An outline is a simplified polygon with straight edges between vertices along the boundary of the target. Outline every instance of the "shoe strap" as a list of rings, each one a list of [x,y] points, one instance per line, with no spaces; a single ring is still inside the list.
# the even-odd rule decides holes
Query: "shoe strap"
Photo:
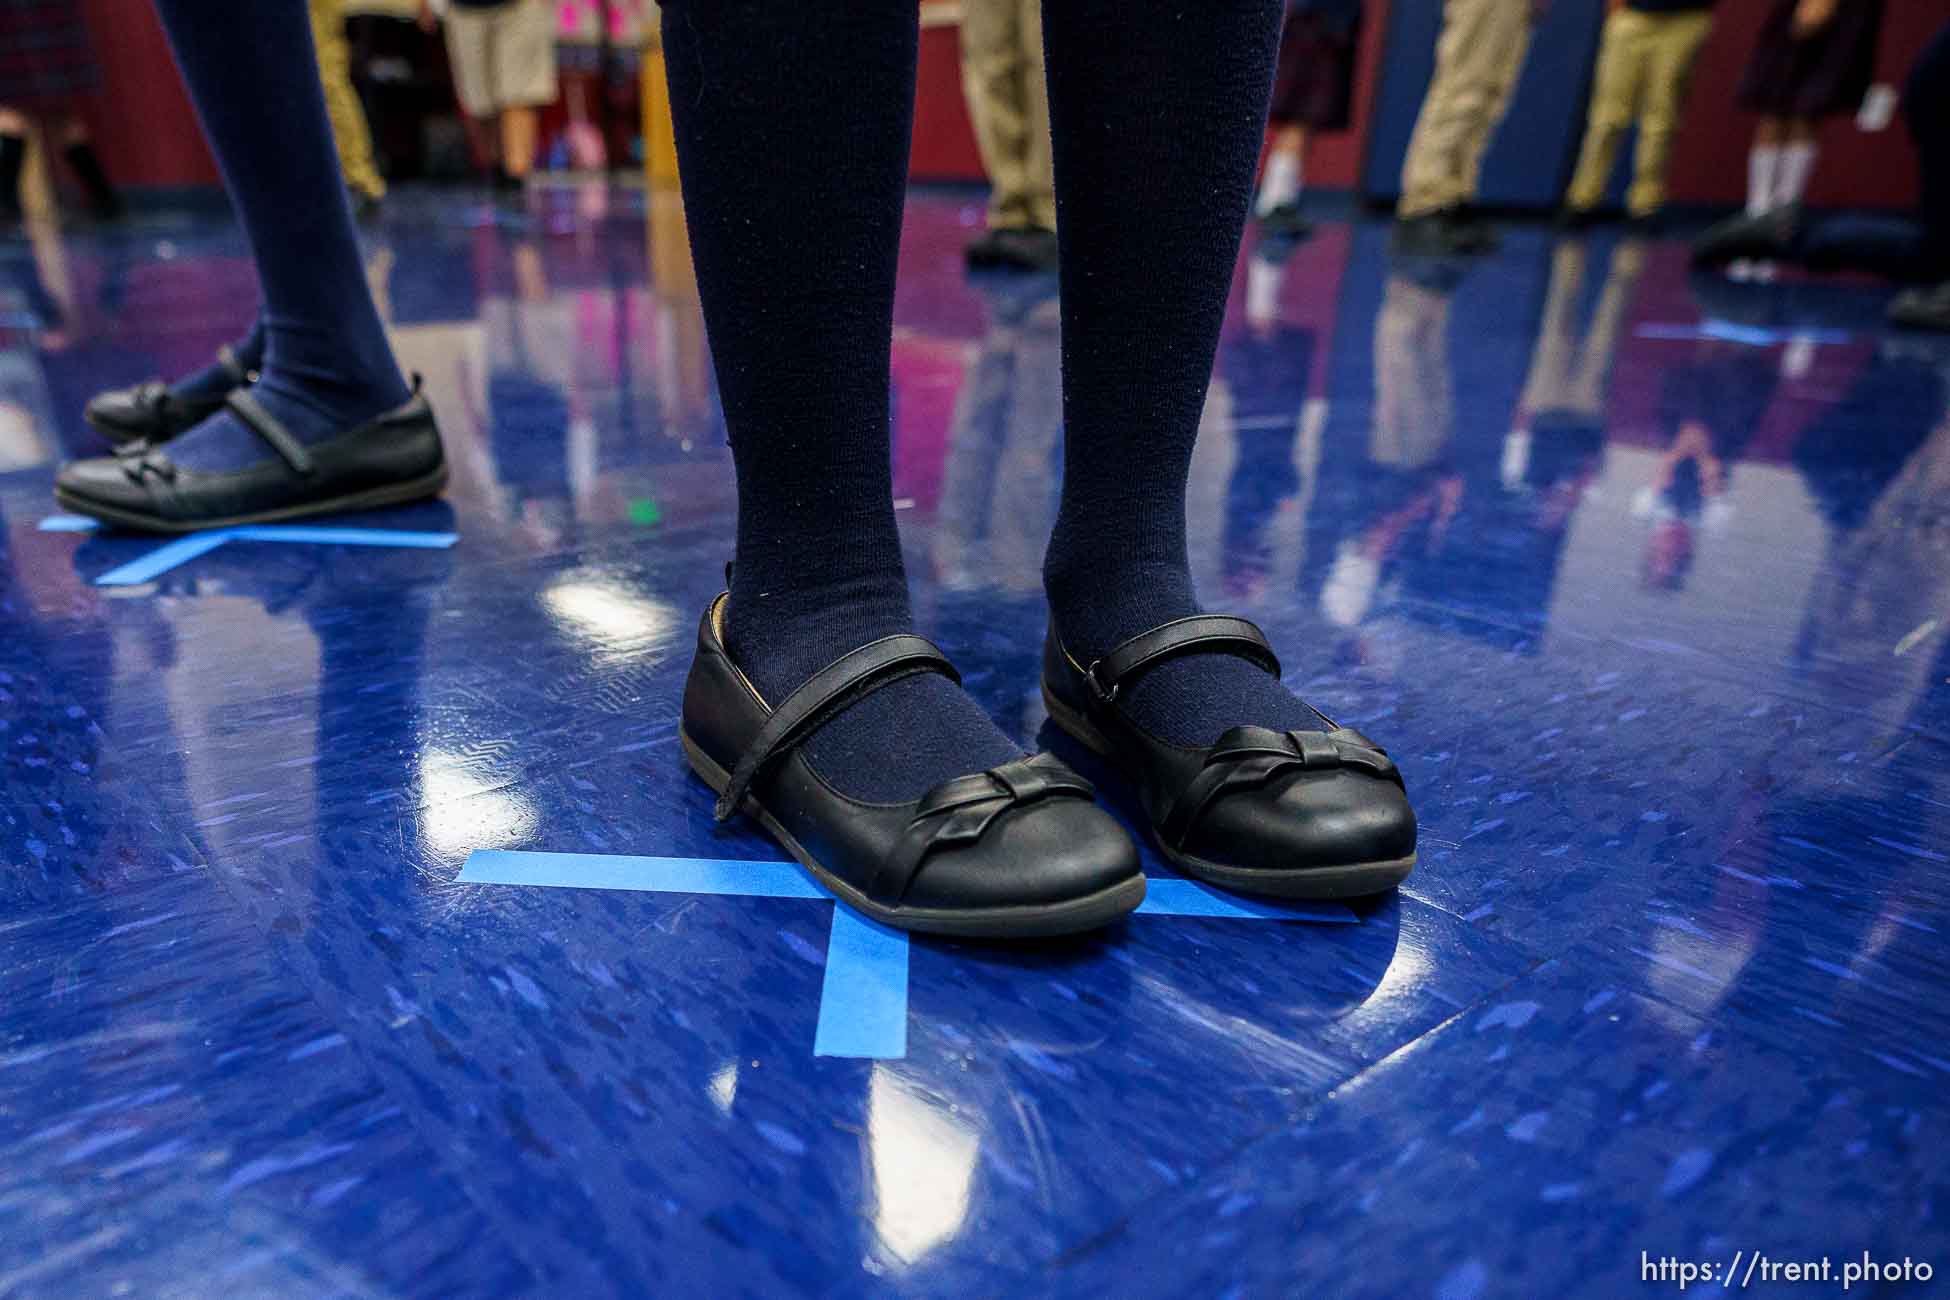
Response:
[[[306,448],[286,427],[247,390],[239,389],[227,394],[226,405],[240,420],[262,438],[299,475],[309,477],[314,473],[314,464]]]
[[[1136,673],[1160,661],[1186,653],[1226,651],[1253,661],[1277,678],[1281,672],[1280,662],[1262,631],[1249,620],[1229,615],[1195,615],[1168,622],[1129,639],[1088,665],[1083,674],[1098,703],[1106,705],[1115,699],[1122,683]]]
[[[959,684],[961,678],[949,660],[931,641],[914,634],[895,634],[863,645],[832,662],[787,696],[773,712],[740,759],[713,813],[718,821],[728,820],[741,804],[752,783],[770,763],[786,754],[821,724],[869,692],[898,679],[920,673],[940,673]]]
[[[232,347],[225,345],[218,347],[216,356],[219,367],[223,369],[235,387],[244,387],[256,382],[258,373],[244,366]]]

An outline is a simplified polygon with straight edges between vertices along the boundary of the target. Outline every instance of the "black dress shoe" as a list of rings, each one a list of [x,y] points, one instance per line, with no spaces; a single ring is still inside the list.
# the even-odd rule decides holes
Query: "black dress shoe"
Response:
[[[57,473],[56,498],[64,507],[117,527],[149,532],[180,533],[379,508],[437,495],[448,475],[436,421],[415,379],[415,393],[407,403],[367,423],[315,443],[302,444],[246,390],[232,391],[227,407],[264,440],[274,455],[245,469],[228,472],[197,471],[176,466],[163,450],[141,441],[118,448],[114,455],[69,463]]]
[[[970,270],[998,270],[1040,273],[1055,269],[1058,255],[1057,237],[1053,231],[1035,227],[1005,227],[990,230],[967,246],[963,255]]]
[[[1711,226],[1694,241],[1691,254],[1692,264],[1697,267],[1716,266],[1737,260],[1796,261],[1803,214],[1798,205],[1785,205],[1758,215],[1737,214]]]
[[[229,387],[206,397],[184,398],[174,395],[166,381],[148,380],[128,388],[103,391],[89,400],[84,412],[87,422],[116,444],[144,440],[152,444],[164,442],[221,410],[229,393],[256,382],[257,374],[243,366],[232,349],[226,345],[218,350],[217,361],[231,382]]]
[[[1374,894],[1393,888],[1415,863],[1416,824],[1398,769],[1381,748],[1353,729],[1279,732],[1256,726],[1234,726],[1208,748],[1175,745],[1137,726],[1118,706],[1120,694],[1149,668],[1181,653],[1225,651],[1245,657],[1278,676],[1279,662],[1260,630],[1244,618],[1204,615],[1171,621],[1131,639],[1085,666],[1065,649],[1053,627],[1045,645],[1043,692],[1053,722],[1123,772],[1134,783],[1163,855],[1188,874],[1224,888],[1279,897],[1328,898]]]
[[[1270,238],[1283,239],[1298,243],[1312,236],[1314,227],[1312,223],[1303,213],[1298,202],[1290,201],[1278,205],[1256,218],[1262,234]]]
[[[1950,331],[1950,280],[1932,287],[1915,287],[1904,290],[1893,299],[1887,309],[1887,318],[1891,323],[1903,328],[1933,331]]]
[[[1397,218],[1391,238],[1391,249],[1396,255],[1408,257],[1460,257],[1469,251],[1459,237],[1450,214],[1444,210],[1414,216]]]
[[[931,643],[913,634],[880,638],[837,659],[773,707],[765,701],[724,648],[722,628],[728,596],[721,594],[705,612],[682,706],[681,741],[693,769],[719,796],[715,814],[721,822],[742,809],[759,823],[830,891],[869,918],[901,929],[967,936],[1024,937],[1095,929],[1127,915],[1142,902],[1145,887],[1136,848],[1116,821],[1095,804],[1092,785],[1044,753],[941,783],[916,800],[894,804],[858,802],[834,790],[799,746],[817,727],[866,693],[907,675],[934,672],[959,680],[952,666]]]
[[[1468,205],[1460,205],[1447,211],[1445,218],[1453,241],[1461,252],[1472,255],[1491,253],[1501,247],[1502,239],[1497,229],[1474,208]]]

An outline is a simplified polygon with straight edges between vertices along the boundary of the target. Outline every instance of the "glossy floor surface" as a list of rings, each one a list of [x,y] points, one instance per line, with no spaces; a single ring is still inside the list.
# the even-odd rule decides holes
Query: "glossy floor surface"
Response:
[[[0,1295],[1612,1295],[1642,1290],[1642,1257],[1950,1261],[1950,345],[1884,332],[1873,287],[1690,281],[1681,244],[1513,229],[1502,252],[1466,268],[1391,263],[1385,224],[1333,219],[1297,250],[1249,249],[1240,266],[1190,489],[1194,564],[1208,602],[1262,622],[1306,697],[1395,752],[1422,818],[1422,862],[1397,896],[1349,905],[1200,916],[1195,890],[1102,936],[1033,947],[887,939],[802,889],[774,847],[744,821],[718,829],[673,733],[694,622],[729,557],[733,493],[679,210],[670,199],[561,193],[526,217],[460,195],[404,194],[369,232],[371,273],[405,365],[426,375],[455,468],[445,502],[333,524],[458,537],[451,547],[348,536],[247,537],[157,560],[158,541],[44,528],[57,459],[97,450],[78,413],[92,390],[196,366],[251,317],[254,281],[234,229],[190,215],[0,247]],[[918,611],[986,707],[1026,744],[1050,739],[1034,680],[1043,613],[1037,576],[1061,434],[1054,285],[963,276],[978,197],[917,193],[910,202],[895,341],[895,480]]]

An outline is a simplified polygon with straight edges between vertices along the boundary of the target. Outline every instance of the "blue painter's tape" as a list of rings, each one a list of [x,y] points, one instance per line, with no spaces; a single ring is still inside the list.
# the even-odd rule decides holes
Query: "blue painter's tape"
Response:
[[[786,862],[644,857],[533,851],[477,850],[470,854],[457,879],[462,883],[605,889],[787,898],[825,899],[831,897],[795,864]]]
[[[817,1056],[877,1059],[904,1059],[907,1049],[909,943],[907,935],[874,922],[842,905],[834,907],[814,1049]]]
[[[1191,880],[1168,878],[1148,878],[1146,882],[1147,895],[1135,914],[1247,919],[1303,921],[1318,923],[1358,923],[1358,918],[1346,905],[1332,902],[1308,902],[1274,903],[1219,893]]]
[[[1706,340],[1727,341],[1754,347],[1767,347],[1800,338],[1815,344],[1839,344],[1849,342],[1852,336],[1848,332],[1822,329],[1788,330],[1745,325],[1716,319],[1709,319],[1696,324],[1671,324],[1649,323],[1640,325],[1634,333],[1641,338],[1669,340]]]
[[[95,580],[97,586],[135,585],[149,581],[165,572],[221,546],[230,539],[230,532],[221,530],[183,537],[168,543],[138,559],[108,571]]]
[[[360,545],[439,549],[452,547],[457,541],[457,534],[449,532],[285,525],[241,526],[230,531],[231,536],[239,540],[271,542]]]
[[[49,532],[88,532],[97,530],[100,526],[98,521],[88,517],[73,515],[54,515],[43,519],[38,526],[38,531]]]

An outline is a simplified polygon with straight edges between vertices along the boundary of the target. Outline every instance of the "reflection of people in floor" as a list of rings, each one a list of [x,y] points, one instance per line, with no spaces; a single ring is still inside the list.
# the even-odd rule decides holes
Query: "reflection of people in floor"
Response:
[[[1275,564],[1272,524],[1281,509],[1296,498],[1301,486],[1296,447],[1316,357],[1316,332],[1281,322],[1276,308],[1281,265],[1276,261],[1256,256],[1248,265],[1248,289],[1244,328],[1221,340],[1216,367],[1218,378],[1230,392],[1235,458],[1225,491],[1221,538],[1221,574],[1229,599],[1251,606],[1264,595]]]
[[[938,582],[952,591],[990,586],[1011,593],[1039,593],[1042,552],[1056,510],[1055,479],[1062,418],[1060,375],[1060,325],[1055,283],[1042,278],[984,284],[980,290],[988,310],[988,326],[963,377],[954,410],[933,548]]]
[[[977,286],[987,308],[988,324],[964,372],[951,419],[948,447],[930,550],[936,581],[927,589],[942,636],[975,649],[998,681],[1033,682],[1036,668],[1036,643],[1017,629],[1039,627],[1046,617],[1040,571],[1048,535],[1056,515],[1063,418],[1060,352],[1060,310],[1053,276],[987,279]],[[1032,688],[1000,705],[1001,713],[1019,713],[1022,731],[1033,731],[1044,712],[1040,696]]]
[[[1669,441],[1650,482],[1633,497],[1632,512],[1653,524],[1641,561],[1641,579],[1648,588],[1676,591],[1682,589],[1695,561],[1696,531],[1721,532],[1733,517],[1728,494],[1734,467],[1752,441],[1777,383],[1778,367],[1768,350],[1720,341],[1702,342],[1694,359],[1665,373],[1660,420]]]
[[[1301,239],[1311,230],[1299,203],[1304,186],[1304,157],[1310,133],[1346,130],[1348,125],[1363,0],[1289,0],[1277,63],[1269,119],[1272,137],[1253,211],[1265,233]]]
[[[567,301],[553,301],[540,252],[531,239],[514,243],[501,291],[484,294],[480,309],[486,349],[486,427],[504,512],[536,550],[552,549],[570,536],[577,515],[571,478],[570,430],[573,422],[570,393],[577,349]]]
[[[1818,270],[1864,269],[1902,280],[1921,281],[1921,286],[1899,295],[1889,306],[1892,323],[1917,329],[1950,330],[1950,23],[1938,31],[1912,66],[1903,93],[1903,114],[1918,157],[1919,202],[1913,220],[1895,221],[1839,215],[1813,219],[1804,216],[1798,204],[1782,205],[1759,215],[1739,215],[1712,227],[1695,242],[1693,256],[1697,265],[1720,265],[1751,260],[1797,263]]]
[[[1418,277],[1397,270],[1388,281],[1373,335],[1375,397],[1366,446],[1355,456],[1331,433],[1324,439],[1316,501],[1326,501],[1335,515],[1360,522],[1327,548],[1310,545],[1302,588],[1318,583],[1318,606],[1329,624],[1354,630],[1372,614],[1390,577],[1396,577],[1409,556],[1439,547],[1461,504],[1465,485],[1448,458],[1454,429],[1454,393],[1448,339],[1450,307],[1457,280],[1437,273]]]
[[[1550,484],[1562,489],[1570,484],[1559,475],[1538,478],[1544,462],[1555,464],[1566,459],[1555,443],[1581,449],[1570,458],[1578,461],[1602,445],[1608,387],[1622,322],[1635,295],[1646,258],[1642,242],[1624,239],[1613,250],[1608,272],[1582,336],[1577,329],[1589,250],[1583,242],[1566,240],[1554,249],[1550,285],[1517,418],[1505,439],[1500,476],[1507,490],[1536,491]],[[1551,508],[1567,512],[1575,503],[1575,494]],[[1570,480],[1581,493],[1582,478]]]
[[[1864,683],[1901,678],[1905,700],[1931,690],[1934,660],[1950,645],[1950,461],[1950,351],[1919,352],[1892,341],[1886,343],[1854,386],[1795,443],[1794,461],[1829,528],[1826,560],[1819,572],[1796,650],[1797,669],[1844,692],[1859,691]]]

